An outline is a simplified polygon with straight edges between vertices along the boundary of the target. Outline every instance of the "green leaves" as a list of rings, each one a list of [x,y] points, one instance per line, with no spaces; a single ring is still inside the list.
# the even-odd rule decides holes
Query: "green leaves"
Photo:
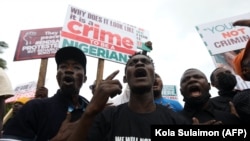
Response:
[[[0,41],[0,53],[3,53],[3,49],[8,48],[9,47],[7,43],[3,41]],[[0,58],[0,67],[4,69],[8,68],[7,67],[7,63],[4,59]]]

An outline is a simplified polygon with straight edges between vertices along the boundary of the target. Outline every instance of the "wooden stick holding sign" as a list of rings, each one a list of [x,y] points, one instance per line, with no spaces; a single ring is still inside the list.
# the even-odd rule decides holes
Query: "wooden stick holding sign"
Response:
[[[99,83],[103,80],[103,76],[104,64],[104,59],[99,58],[98,61],[97,71],[96,80],[96,87],[98,87]]]
[[[13,108],[11,108],[5,115],[3,119],[3,125],[12,117],[13,113]]]
[[[42,58],[41,61],[39,74],[37,84],[37,89],[45,85],[46,74],[47,68],[48,58]]]

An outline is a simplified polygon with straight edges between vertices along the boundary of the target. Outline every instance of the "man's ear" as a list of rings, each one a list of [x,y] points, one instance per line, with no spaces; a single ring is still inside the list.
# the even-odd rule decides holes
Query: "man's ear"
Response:
[[[180,92],[183,97],[183,92],[181,88],[180,87]]]
[[[87,76],[84,76],[83,78],[83,82],[84,84],[87,80]]]
[[[215,86],[215,85],[212,81],[210,84],[210,86],[216,87]]]
[[[212,84],[208,83],[209,87],[209,90],[211,90],[211,85]]]
[[[125,75],[123,78],[123,83],[127,83],[127,79]]]

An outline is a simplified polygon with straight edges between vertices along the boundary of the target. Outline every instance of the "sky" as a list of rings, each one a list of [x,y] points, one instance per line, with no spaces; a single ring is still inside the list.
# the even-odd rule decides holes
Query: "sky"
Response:
[[[195,26],[242,14],[249,13],[250,7],[250,0],[188,0],[109,0],[33,0],[2,0],[0,3],[0,15],[1,19],[0,34],[0,41],[5,41],[9,46],[0,57],[6,60],[8,69],[6,71],[12,83],[13,88],[18,85],[32,81],[37,81],[40,67],[40,59],[20,61],[13,61],[19,35],[21,30],[36,29],[42,28],[59,27],[63,26],[67,10],[69,4],[98,15],[130,24],[139,27],[149,30],[150,40],[153,44],[153,50],[148,55],[154,59],[156,73],[157,72],[162,78],[165,85],[176,85],[179,101],[182,102],[182,98],[179,89],[179,83],[182,73],[189,68],[197,68],[203,71],[209,79],[210,73],[216,68],[204,44],[196,30]],[[97,67],[98,59],[87,56],[87,75],[88,79],[81,89],[81,94],[88,99],[92,98],[89,86],[96,78]],[[45,85],[49,90],[49,96],[53,96],[58,88],[56,78],[56,66],[54,58],[49,58]],[[115,78],[120,80],[121,82],[124,74],[124,65],[112,62],[105,61],[104,66],[104,71],[103,76],[104,78],[116,70],[120,70],[120,72]],[[212,96],[217,96],[217,90],[213,87],[211,91]]]

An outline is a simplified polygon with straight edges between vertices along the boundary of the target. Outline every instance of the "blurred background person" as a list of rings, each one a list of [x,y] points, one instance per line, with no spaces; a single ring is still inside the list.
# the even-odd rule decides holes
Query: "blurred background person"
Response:
[[[223,67],[219,67],[215,69],[214,69],[210,76],[211,85],[214,87],[218,90],[218,96],[212,97],[210,100],[210,101],[214,107],[215,108],[219,110],[228,111],[226,112],[231,112],[229,102],[233,100],[233,97],[240,91],[235,89],[235,88],[237,84],[236,76],[228,69]]]
[[[153,86],[154,100],[155,103],[160,104],[166,106],[167,106],[174,111],[177,112],[181,111],[183,108],[183,107],[178,101],[169,99],[162,96],[162,92],[163,84],[161,77],[160,78],[159,74],[155,73],[155,82]]]
[[[18,115],[17,114],[23,106],[25,104],[31,99],[27,97],[20,97],[13,103],[12,108],[8,113],[10,114],[8,115],[7,113],[4,119],[3,125],[3,129],[4,131],[5,127],[7,127],[9,123],[10,123],[14,116]]]
[[[14,95],[14,91],[13,91],[11,83],[9,78],[1,66],[0,67],[0,129],[4,128],[3,127],[3,120],[5,112],[5,100],[10,97]],[[0,136],[1,138],[1,133]]]
[[[250,40],[248,40],[248,41],[245,48],[235,57],[234,62],[234,67],[235,71],[242,79],[246,81],[250,81]],[[234,105],[239,116],[243,123],[248,124],[250,124],[250,89],[248,88],[249,89],[245,89],[240,92],[238,92],[238,94],[234,96],[233,101]]]

